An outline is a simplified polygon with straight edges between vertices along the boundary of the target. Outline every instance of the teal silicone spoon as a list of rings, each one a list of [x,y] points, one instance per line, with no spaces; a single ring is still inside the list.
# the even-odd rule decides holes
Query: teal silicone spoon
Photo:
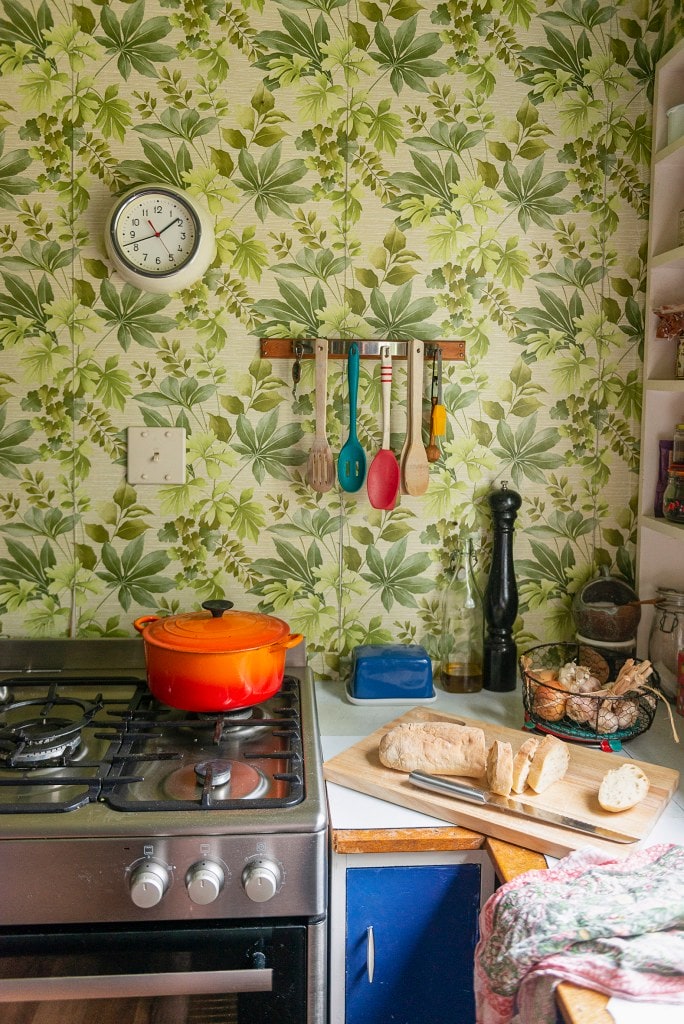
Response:
[[[357,402],[359,375],[359,351],[357,343],[353,342],[349,347],[348,360],[349,410],[350,419],[348,439],[339,453],[337,469],[339,482],[342,489],[348,492],[355,492],[359,490],[364,481],[366,470],[366,457],[363,449],[357,437],[356,430]]]

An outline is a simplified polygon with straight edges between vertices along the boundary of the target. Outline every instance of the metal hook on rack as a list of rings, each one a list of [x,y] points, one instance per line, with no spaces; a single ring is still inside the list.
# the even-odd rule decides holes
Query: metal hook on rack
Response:
[[[292,392],[293,399],[296,399],[296,391],[301,379],[301,362],[304,352],[303,342],[296,342],[294,347],[295,361],[292,368],[292,379],[293,383]]]

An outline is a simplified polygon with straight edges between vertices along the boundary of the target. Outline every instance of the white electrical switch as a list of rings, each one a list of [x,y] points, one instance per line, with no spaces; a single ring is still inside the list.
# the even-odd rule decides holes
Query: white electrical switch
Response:
[[[184,428],[175,428],[129,427],[127,431],[127,479],[129,483],[137,485],[156,484],[185,484],[186,474],[186,432]]]

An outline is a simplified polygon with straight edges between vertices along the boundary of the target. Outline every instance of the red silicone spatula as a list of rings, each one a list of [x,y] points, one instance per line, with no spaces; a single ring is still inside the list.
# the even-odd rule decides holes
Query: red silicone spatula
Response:
[[[367,478],[367,492],[370,503],[374,508],[389,510],[394,508],[400,484],[400,468],[394,452],[390,448],[390,415],[392,368],[391,349],[386,345],[381,352],[381,375],[383,432],[381,449],[376,453],[369,467]]]

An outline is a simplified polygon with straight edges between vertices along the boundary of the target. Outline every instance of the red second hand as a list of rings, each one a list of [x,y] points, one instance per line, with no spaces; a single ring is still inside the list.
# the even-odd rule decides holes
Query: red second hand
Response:
[[[167,246],[163,239],[161,239],[161,232],[157,231],[151,220],[148,219],[148,223],[152,229],[155,235],[155,237],[159,238],[163,246],[168,254],[170,255],[170,251]]]

